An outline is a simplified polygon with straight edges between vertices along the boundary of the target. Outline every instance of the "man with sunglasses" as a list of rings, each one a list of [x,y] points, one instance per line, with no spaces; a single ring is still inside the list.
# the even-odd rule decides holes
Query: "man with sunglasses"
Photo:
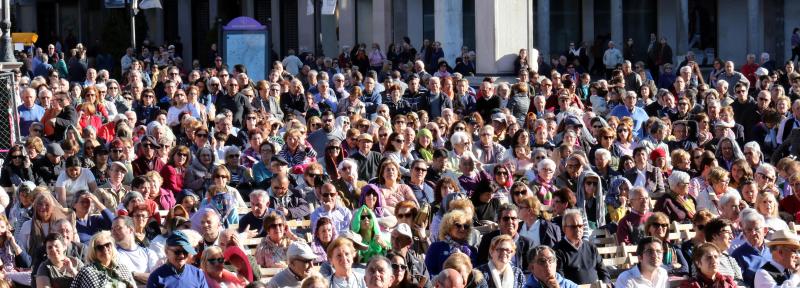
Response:
[[[307,140],[318,155],[326,155],[325,152],[327,144],[333,140],[337,140],[340,142],[345,140],[345,136],[340,129],[334,129],[335,119],[334,113],[330,111],[324,111],[321,118],[323,123],[322,128],[315,131],[308,135]]]
[[[583,239],[584,228],[588,228],[582,216],[583,212],[577,209],[569,209],[564,212],[562,227],[565,237],[558,243],[554,247],[558,261],[558,272],[568,279],[580,285],[585,284],[590,284],[600,280],[606,283],[610,283],[610,276],[594,244]]]
[[[339,233],[348,229],[349,229],[352,218],[352,214],[351,211],[339,203],[339,199],[338,192],[335,186],[329,182],[323,184],[316,194],[318,207],[312,212],[310,217],[311,221],[311,227],[316,227],[316,222],[322,217],[326,217],[330,219],[334,228]]]
[[[267,287],[272,288],[279,288],[290,287],[299,288],[304,280],[310,276],[313,265],[313,262],[317,257],[309,246],[303,242],[297,241],[289,245],[286,254],[288,267],[277,274],[267,283]]]
[[[203,271],[193,265],[187,264],[191,255],[197,254],[191,244],[187,235],[181,231],[174,231],[166,240],[165,252],[167,256],[166,263],[158,268],[150,274],[147,283],[147,287],[187,287],[208,288],[208,284]]]
[[[139,152],[136,159],[131,163],[134,177],[135,176],[143,175],[149,171],[160,171],[165,164],[156,155],[156,150],[161,147],[160,143],[152,136],[145,136],[139,144]],[[112,147],[111,149],[112,155],[122,153],[125,151],[120,147]]]
[[[532,247],[530,240],[519,235],[519,218],[518,216],[519,210],[516,205],[509,203],[504,203],[499,207],[496,222],[499,224],[498,229],[483,236],[478,248],[478,256],[479,262],[475,265],[482,265],[488,262],[490,258],[489,253],[491,243],[493,238],[500,235],[508,235],[512,237],[516,243],[517,251],[511,260],[511,264],[521,269],[528,267],[527,257],[524,256]]]

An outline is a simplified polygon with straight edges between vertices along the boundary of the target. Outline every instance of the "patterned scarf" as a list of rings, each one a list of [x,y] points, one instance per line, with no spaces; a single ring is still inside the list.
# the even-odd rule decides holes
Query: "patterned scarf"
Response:
[[[466,254],[467,256],[471,256],[471,251],[468,244],[464,244],[460,243],[452,238],[452,237],[448,235],[442,240],[450,246],[450,250],[451,254],[459,252],[462,253]]]
[[[670,197],[677,203],[686,210],[687,218],[691,219],[693,218],[696,211],[695,203],[688,198],[683,197],[673,194],[675,193],[669,193]]]

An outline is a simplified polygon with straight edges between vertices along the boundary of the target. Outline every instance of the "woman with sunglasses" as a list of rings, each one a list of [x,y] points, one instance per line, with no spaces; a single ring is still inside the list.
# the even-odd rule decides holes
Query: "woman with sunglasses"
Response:
[[[101,231],[93,236],[89,242],[87,247],[88,253],[86,257],[87,263],[76,275],[71,287],[80,288],[105,287],[137,287],[131,272],[126,266],[117,264],[117,251],[112,237],[110,231]]]
[[[137,125],[146,125],[155,119],[160,109],[156,104],[156,95],[154,90],[148,88],[141,92],[141,98],[134,105],[134,110],[137,116]]]
[[[219,246],[212,246],[205,249],[202,255],[201,270],[204,272],[207,283],[209,287],[219,287],[242,288],[248,284],[247,280],[241,278],[234,273],[227,271],[224,266],[225,262],[223,251]]]
[[[367,263],[374,256],[384,255],[388,251],[391,249],[390,242],[382,237],[380,225],[379,225],[377,215],[373,213],[371,209],[365,205],[364,205],[353,213],[353,216],[350,230],[360,235],[364,242],[368,247],[366,250],[359,251],[358,255],[361,263]]]
[[[161,169],[160,174],[164,181],[160,187],[166,190],[165,192],[175,195],[179,194],[184,188],[184,177],[192,160],[192,155],[188,147],[184,146],[177,146],[170,151],[167,163]]]
[[[443,269],[443,265],[450,255],[458,252],[466,254],[470,259],[473,264],[478,262],[477,256],[478,252],[476,248],[468,243],[470,235],[472,231],[472,215],[462,210],[455,210],[446,214],[442,220],[441,228],[438,232],[438,238],[441,241],[433,242],[427,251],[425,259],[425,263],[431,275],[439,274]]]
[[[289,245],[292,240],[285,235],[286,229],[286,221],[283,215],[273,212],[264,217],[263,228],[267,232],[267,236],[263,238],[256,249],[255,255],[257,262],[261,267],[270,268],[283,268],[287,267],[287,253]]]
[[[683,253],[679,247],[668,239],[670,222],[671,219],[665,214],[660,212],[656,212],[647,218],[644,227],[645,236],[650,236],[660,239],[664,245],[664,250],[662,266],[671,275],[681,276],[689,274],[689,266]]]
[[[337,139],[331,139],[326,145],[324,155],[317,159],[317,163],[320,163],[325,174],[328,175],[331,180],[336,180],[340,178],[339,171],[337,167],[344,159],[345,156],[342,147],[342,142]]]
[[[395,252],[388,252],[387,257],[390,261],[394,278],[393,277],[394,281],[391,283],[390,288],[415,288],[419,286],[413,285],[411,272],[407,270],[410,269],[409,268],[404,257],[400,255]]]
[[[1,172],[0,173],[0,187],[18,187],[25,181],[34,181],[34,174],[31,167],[31,159],[28,158],[26,150],[22,145],[14,145],[8,152]]]

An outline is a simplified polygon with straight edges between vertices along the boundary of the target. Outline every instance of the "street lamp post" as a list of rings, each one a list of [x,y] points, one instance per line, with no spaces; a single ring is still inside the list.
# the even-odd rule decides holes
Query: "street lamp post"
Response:
[[[10,0],[2,0],[3,18],[1,23],[0,21],[0,28],[2,31],[2,35],[0,38],[0,62],[8,63],[12,62],[16,62],[13,52],[13,45],[12,40],[10,35],[11,31],[10,6]]]
[[[136,22],[135,18],[138,13],[139,9],[138,8],[138,0],[125,0],[126,2],[126,6],[130,9],[126,9],[130,16],[131,36],[131,43],[130,47],[132,47],[136,50]]]

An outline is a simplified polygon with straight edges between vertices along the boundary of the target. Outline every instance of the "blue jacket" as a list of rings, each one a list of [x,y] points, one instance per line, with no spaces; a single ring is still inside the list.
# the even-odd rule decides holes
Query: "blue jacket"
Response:
[[[431,244],[426,254],[425,263],[431,275],[438,275],[442,270],[443,265],[447,258],[459,248],[451,248],[449,244],[443,241],[439,241]],[[478,252],[476,248],[468,245],[469,244],[465,244],[461,247],[468,249],[470,253],[468,253],[474,266],[477,261]]]
[[[560,275],[561,274],[556,273],[556,278],[558,283],[560,287],[565,288],[578,288],[578,285],[570,280],[567,279]],[[532,275],[528,276],[528,277],[524,287],[527,288],[541,288],[543,287],[538,280]]]
[[[740,268],[741,266],[744,282],[749,287],[754,287],[754,278],[757,271],[772,258],[768,248],[767,248],[765,244],[760,253],[748,243],[745,243],[732,252],[731,255],[736,261]]]
[[[207,280],[206,280],[204,272],[198,268],[189,264],[186,264],[182,273],[178,274],[177,273],[171,264],[164,264],[151,273],[147,282],[147,288],[170,287],[185,287],[208,288]]]

